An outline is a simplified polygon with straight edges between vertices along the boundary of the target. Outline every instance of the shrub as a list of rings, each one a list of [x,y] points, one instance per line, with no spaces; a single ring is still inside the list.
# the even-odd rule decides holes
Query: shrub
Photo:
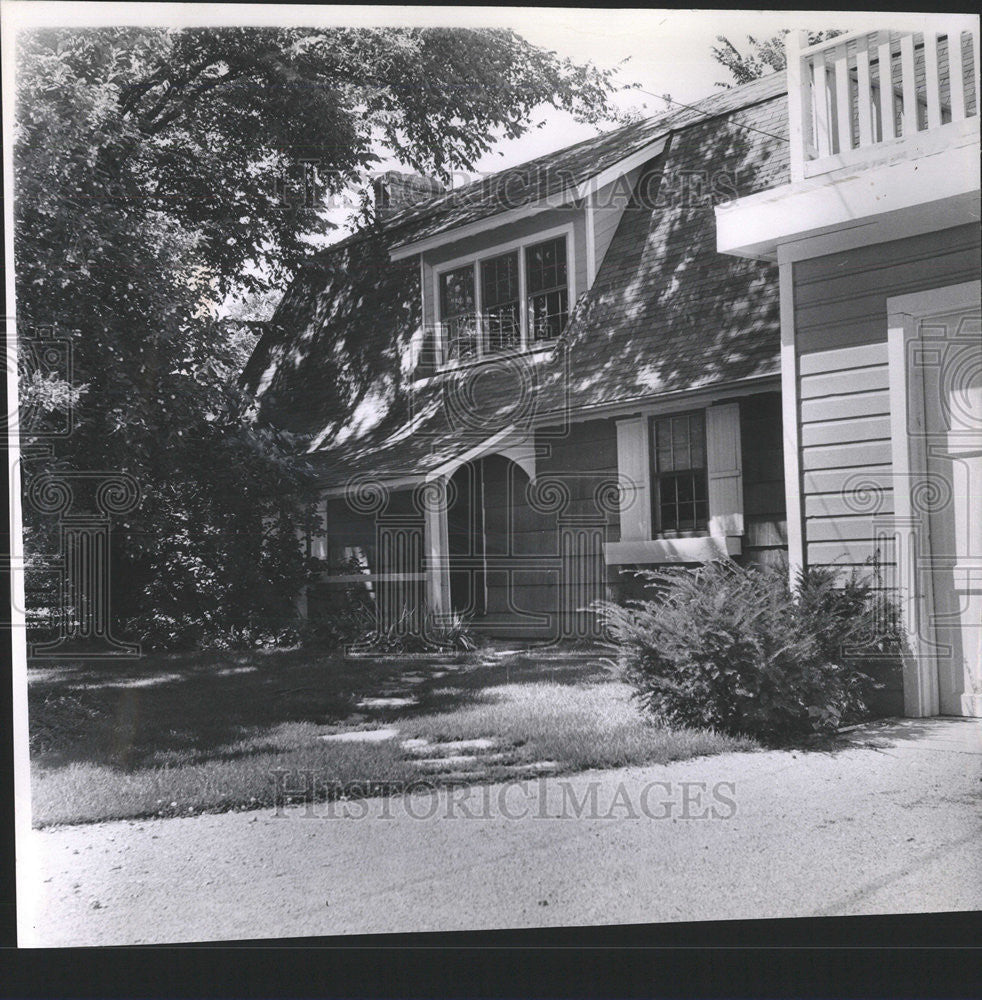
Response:
[[[713,562],[694,570],[644,571],[656,598],[619,605],[603,601],[597,608],[618,651],[618,667],[644,707],[672,724],[701,727],[777,741],[812,733],[832,732],[842,723],[866,714],[866,697],[875,683],[859,668],[860,652],[881,651],[875,644],[885,604],[871,587],[855,579],[838,588],[832,572],[813,572],[799,576],[793,592],[782,569]]]
[[[359,641],[375,622],[374,602],[364,586],[352,585],[330,588],[317,584],[308,589],[308,616],[302,637],[305,644],[335,650]]]

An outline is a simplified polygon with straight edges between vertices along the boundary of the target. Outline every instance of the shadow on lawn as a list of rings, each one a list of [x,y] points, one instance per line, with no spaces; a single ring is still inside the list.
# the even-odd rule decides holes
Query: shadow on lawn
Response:
[[[29,669],[29,703],[32,759],[49,767],[84,761],[133,769],[169,758],[224,759],[234,743],[290,723],[370,725],[419,714],[448,711],[488,699],[488,690],[502,684],[546,682],[564,684],[599,681],[607,677],[599,658],[579,656],[568,661],[480,649],[459,662],[437,662],[411,658],[396,661],[348,660],[339,655],[303,650],[275,650],[237,653],[155,654],[136,661],[101,661],[58,666],[34,665]],[[361,699],[382,699],[379,703],[359,706]]]

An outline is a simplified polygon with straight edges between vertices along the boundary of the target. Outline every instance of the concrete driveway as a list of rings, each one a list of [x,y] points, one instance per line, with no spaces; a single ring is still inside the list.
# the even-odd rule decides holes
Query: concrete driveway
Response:
[[[780,751],[725,755],[670,764],[466,789],[316,806],[311,817],[299,805],[268,811],[51,829],[31,833],[31,875],[20,882],[20,902],[34,904],[21,925],[21,943],[46,946],[151,943],[273,937],[979,909],[982,903],[982,720],[897,720],[853,730],[835,753]]]

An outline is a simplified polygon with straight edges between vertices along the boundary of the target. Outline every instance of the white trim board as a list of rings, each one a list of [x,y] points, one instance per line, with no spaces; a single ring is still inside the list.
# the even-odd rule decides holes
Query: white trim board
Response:
[[[740,537],[706,535],[689,538],[653,540],[634,540],[619,542],[607,542],[604,546],[604,557],[606,565],[633,565],[683,563],[702,563],[741,555],[742,549]]]

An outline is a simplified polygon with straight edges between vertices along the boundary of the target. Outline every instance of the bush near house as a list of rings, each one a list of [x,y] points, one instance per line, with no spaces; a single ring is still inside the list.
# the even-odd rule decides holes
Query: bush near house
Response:
[[[867,701],[877,684],[863,669],[870,657],[899,654],[899,628],[888,602],[870,585],[856,577],[839,586],[833,571],[813,570],[799,576],[792,590],[784,571],[774,568],[714,562],[695,570],[643,571],[655,599],[629,602],[623,606],[606,602],[598,606],[617,651],[617,666],[642,706],[670,724],[703,727],[775,741],[833,731],[843,723],[868,715]]]

